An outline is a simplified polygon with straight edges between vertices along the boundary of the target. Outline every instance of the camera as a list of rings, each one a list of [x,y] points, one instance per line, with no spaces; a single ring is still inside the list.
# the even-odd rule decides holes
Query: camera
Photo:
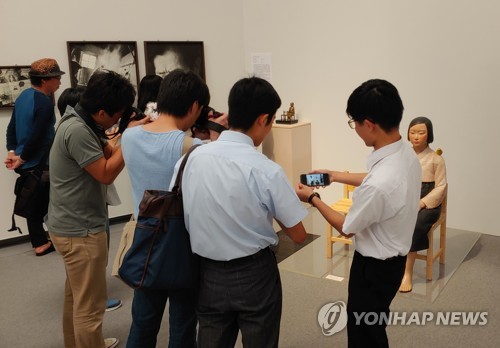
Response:
[[[223,114],[221,113],[216,111],[216,110],[209,106],[205,106],[202,110],[199,117],[198,118],[193,125],[196,129],[201,130],[209,130],[209,119],[217,118],[221,116]]]
[[[122,134],[128,126],[128,125],[131,121],[135,121],[140,120],[146,117],[144,113],[136,107],[130,106],[123,113],[119,123],[117,134]],[[134,112],[136,116],[132,117],[132,115]]]
[[[300,183],[308,186],[328,186],[330,183],[329,175],[325,173],[318,173],[316,174],[304,174],[300,175]]]
[[[209,106],[204,106],[200,114],[200,115],[191,128],[192,136],[194,138],[198,138],[202,140],[210,140],[210,130],[220,133],[227,129],[226,127],[210,120],[215,119],[223,115],[223,113],[217,112],[213,108]]]

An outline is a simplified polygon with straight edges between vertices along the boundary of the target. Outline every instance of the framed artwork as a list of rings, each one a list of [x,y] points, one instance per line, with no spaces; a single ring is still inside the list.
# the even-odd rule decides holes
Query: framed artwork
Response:
[[[164,77],[171,71],[175,69],[180,68],[197,73],[202,78],[205,80],[204,46],[202,41],[144,41],[146,68],[146,74],[151,76],[155,74]]]
[[[15,102],[15,101],[22,91],[31,87],[31,84],[29,76],[30,66],[19,66],[0,66],[0,107],[13,107]]]
[[[110,70],[118,73],[127,78],[136,89],[138,85],[138,74],[137,45],[135,41],[126,42],[126,41],[109,42],[99,41],[92,42],[84,41],[67,41],[69,65],[69,74],[72,87],[81,86],[86,86],[93,73],[97,70]]]

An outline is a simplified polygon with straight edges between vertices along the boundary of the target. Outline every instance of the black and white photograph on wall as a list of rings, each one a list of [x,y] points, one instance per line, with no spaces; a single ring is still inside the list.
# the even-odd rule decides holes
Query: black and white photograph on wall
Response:
[[[168,42],[164,41],[144,41],[145,49],[146,73],[148,75],[156,74],[163,78],[170,72],[178,68],[194,72],[205,80],[204,46],[202,41],[172,41]]]
[[[13,107],[15,102],[15,101],[22,91],[31,87],[31,84],[29,76],[30,66],[19,66],[0,66],[0,107]]]
[[[71,84],[72,87],[81,86],[86,86],[93,73],[98,70],[108,70],[116,72],[128,79],[136,89],[138,85],[138,75],[137,46],[136,42],[128,42],[124,41],[114,42],[80,42],[72,41],[67,43]]]

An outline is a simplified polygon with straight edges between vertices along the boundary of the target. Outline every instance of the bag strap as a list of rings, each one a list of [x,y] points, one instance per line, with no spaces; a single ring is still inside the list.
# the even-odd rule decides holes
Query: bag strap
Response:
[[[23,233],[20,227],[17,226],[15,220],[14,213],[12,213],[12,225],[10,229],[9,228],[8,232],[16,231],[16,230],[21,234]]]
[[[196,144],[191,147],[184,156],[184,157],[179,168],[175,182],[171,192],[175,193],[178,196],[182,196],[182,192],[181,188],[183,172],[189,156],[197,147],[202,144]],[[166,213],[170,208],[170,206],[167,207],[167,203],[173,204],[171,200],[165,200],[161,208],[160,212],[160,216],[163,217],[167,214]],[[163,227],[163,218],[162,223],[158,224],[155,229],[155,232],[160,231]]]
[[[196,144],[191,147],[187,152],[184,157],[181,163],[172,191],[173,192],[177,193],[178,195],[182,195],[182,179],[184,168],[187,162],[189,155],[201,144]]]

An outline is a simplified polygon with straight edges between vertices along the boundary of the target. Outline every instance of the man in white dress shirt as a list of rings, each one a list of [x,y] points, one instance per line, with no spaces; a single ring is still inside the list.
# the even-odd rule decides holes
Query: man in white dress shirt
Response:
[[[282,303],[282,289],[275,256],[269,247],[278,244],[278,237],[272,226],[273,219],[277,220],[286,234],[296,243],[301,243],[305,240],[306,232],[301,221],[306,217],[307,213],[287,179],[281,167],[256,150],[270,131],[275,114],[281,103],[278,94],[268,82],[259,78],[253,77],[240,80],[232,87],[229,97],[229,130],[222,132],[218,140],[200,147],[191,154],[183,174],[183,191],[186,226],[190,234],[193,252],[201,256],[198,313],[199,324],[198,347],[233,347],[240,329],[244,347],[277,347],[278,343]]]
[[[368,173],[347,173],[325,170],[316,170],[312,172],[329,174],[331,182],[339,182],[358,186],[353,193],[353,203],[346,217],[332,209],[320,199],[319,195],[309,187],[299,184],[297,193],[302,201],[308,201],[317,208],[330,224],[342,234],[355,240],[355,251],[349,278],[349,291],[347,308],[348,316],[348,347],[389,347],[384,323],[369,325],[363,320],[355,320],[363,313],[377,313],[377,318],[389,314],[389,307],[398,290],[404,272],[406,259],[411,243],[419,206],[421,178],[421,166],[413,150],[403,141],[399,132],[399,126],[403,112],[403,105],[397,89],[390,83],[384,80],[369,80],[354,90],[349,98],[346,111],[350,119],[348,123],[365,143],[374,150],[367,160]]]

